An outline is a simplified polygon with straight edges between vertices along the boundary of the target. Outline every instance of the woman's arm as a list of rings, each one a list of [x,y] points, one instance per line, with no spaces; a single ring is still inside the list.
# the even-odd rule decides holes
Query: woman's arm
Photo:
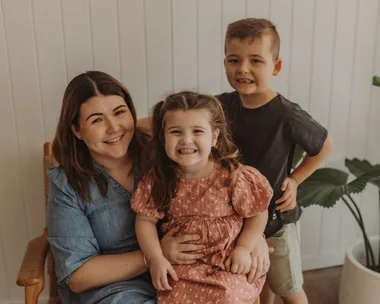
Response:
[[[92,258],[82,265],[82,266],[72,273],[68,285],[71,290],[76,293],[81,293],[94,288],[105,286],[112,283],[128,280],[133,278],[147,271],[147,269],[144,264],[143,255],[141,251],[130,252],[121,254],[109,255],[99,255]]]

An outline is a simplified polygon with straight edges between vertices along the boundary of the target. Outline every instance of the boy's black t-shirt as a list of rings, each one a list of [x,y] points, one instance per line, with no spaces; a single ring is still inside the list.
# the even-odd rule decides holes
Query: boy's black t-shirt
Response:
[[[283,212],[274,212],[275,202],[282,194],[280,187],[282,183],[290,173],[294,153],[295,145],[299,145],[309,156],[314,156],[319,153],[327,137],[327,130],[316,121],[298,105],[288,100],[279,94],[268,103],[258,108],[252,109],[244,108],[239,97],[239,93],[235,91],[231,93],[225,93],[217,96],[224,108],[229,121],[233,139],[240,149],[243,163],[257,168],[269,181],[274,191],[274,195],[269,208],[269,220],[265,235],[270,236],[280,229],[284,224],[298,221],[301,214],[300,208],[297,204],[296,209]]]

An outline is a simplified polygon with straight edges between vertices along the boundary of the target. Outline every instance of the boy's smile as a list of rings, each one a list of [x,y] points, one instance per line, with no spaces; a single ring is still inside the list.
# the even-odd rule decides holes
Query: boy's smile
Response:
[[[243,102],[247,106],[254,106],[264,101],[272,100],[274,92],[270,87],[270,82],[273,76],[278,74],[281,69],[281,59],[274,60],[271,50],[271,40],[270,36],[264,36],[260,39],[252,41],[247,39],[243,40],[238,38],[234,38],[226,42],[225,54],[225,58],[224,62],[227,78],[230,84],[235,90],[239,92]]]

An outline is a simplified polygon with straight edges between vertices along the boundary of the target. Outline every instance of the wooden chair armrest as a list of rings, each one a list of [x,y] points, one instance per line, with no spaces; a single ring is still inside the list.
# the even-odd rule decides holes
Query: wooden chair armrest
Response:
[[[49,244],[47,238],[47,231],[45,228],[43,235],[30,241],[28,244],[18,275],[17,280],[17,285],[22,286],[28,286],[35,285],[39,283],[44,282],[45,261],[49,247]]]

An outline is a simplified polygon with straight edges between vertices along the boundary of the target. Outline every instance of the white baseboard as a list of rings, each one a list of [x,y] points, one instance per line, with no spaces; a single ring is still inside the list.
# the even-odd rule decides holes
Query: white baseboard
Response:
[[[344,252],[336,252],[332,253],[325,253],[319,256],[315,255],[304,256],[302,259],[302,267],[304,271],[323,268],[331,267],[335,266],[342,265],[344,261]]]

